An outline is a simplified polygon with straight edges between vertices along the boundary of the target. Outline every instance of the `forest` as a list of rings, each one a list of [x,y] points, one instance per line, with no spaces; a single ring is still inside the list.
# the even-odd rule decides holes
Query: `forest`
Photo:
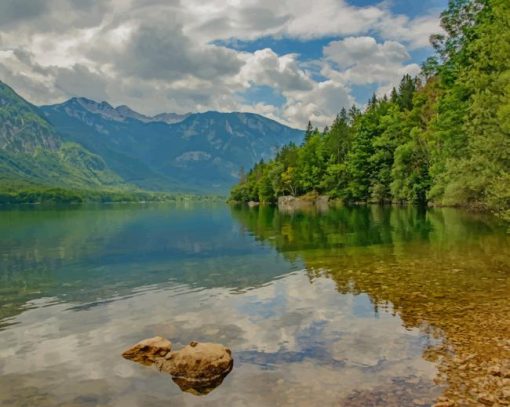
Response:
[[[95,203],[123,203],[156,202],[184,202],[188,201],[201,202],[211,202],[224,200],[220,196],[196,194],[153,192],[140,190],[115,188],[113,189],[91,189],[47,186],[15,181],[10,182],[0,179],[0,206],[23,204],[72,204]]]
[[[330,127],[320,131],[309,122],[303,145],[290,144],[280,149],[274,160],[258,162],[247,174],[241,174],[240,182],[231,190],[230,200],[236,202],[256,201],[270,203],[285,195],[323,194],[348,204],[371,203],[389,203],[464,207],[494,212],[510,220],[510,2],[506,0],[452,0],[441,16],[442,33],[429,38],[436,53],[423,63],[418,77],[404,76],[399,86],[386,95],[374,95],[363,109],[354,106],[348,110],[342,109]]]

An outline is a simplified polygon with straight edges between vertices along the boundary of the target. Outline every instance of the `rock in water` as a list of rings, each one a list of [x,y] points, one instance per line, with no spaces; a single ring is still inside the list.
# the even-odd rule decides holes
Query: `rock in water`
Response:
[[[160,336],[158,336],[153,338],[145,339],[123,352],[122,356],[127,359],[147,365],[151,365],[159,359],[163,358],[171,351],[172,345],[170,341]]]
[[[182,379],[172,377],[172,380],[180,387],[181,391],[189,393],[198,396],[202,396],[208,394],[220,385],[221,385],[224,379],[228,374],[227,373],[213,380],[207,381],[190,381],[186,379]]]
[[[197,395],[207,394],[221,384],[223,380],[233,368],[233,360],[230,350],[221,344],[192,342],[179,351],[171,352],[172,344],[166,338],[158,337],[143,340],[124,352],[122,356],[127,359],[146,365],[154,364],[162,371],[170,374],[174,382],[184,391]]]
[[[233,364],[233,360],[230,349],[220,344],[191,342],[191,343],[179,351],[170,353],[163,359],[158,361],[157,365],[161,370],[171,374],[174,381],[185,391],[189,391],[196,394],[206,394],[216,387],[222,382],[224,377],[232,370]]]

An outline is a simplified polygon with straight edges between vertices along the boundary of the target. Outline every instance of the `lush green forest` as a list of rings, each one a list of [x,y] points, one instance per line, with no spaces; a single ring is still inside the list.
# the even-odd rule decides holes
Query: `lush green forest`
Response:
[[[363,111],[355,106],[348,110],[342,109],[330,127],[320,131],[309,123],[304,143],[300,146],[291,144],[281,149],[273,161],[257,163],[231,191],[231,200],[241,202],[252,201],[273,202],[283,195],[325,194],[348,203],[387,202],[461,206],[490,210],[510,218],[510,2],[506,0],[452,0],[440,18],[444,33],[432,36],[431,42],[437,52],[423,64],[419,77],[405,76],[391,94],[372,98]]]
[[[75,189],[16,183],[17,184],[5,185],[0,184],[0,205],[13,204],[65,204],[88,203],[109,203],[132,202],[178,202],[190,200],[197,201],[218,201],[224,199],[218,196],[212,196],[179,193],[173,194],[158,192],[150,192],[131,190],[125,190],[115,189],[111,190],[103,189]]]

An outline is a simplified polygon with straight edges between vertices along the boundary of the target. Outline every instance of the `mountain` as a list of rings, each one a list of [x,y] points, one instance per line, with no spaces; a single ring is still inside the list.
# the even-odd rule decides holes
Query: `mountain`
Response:
[[[98,102],[84,98],[73,98],[61,104],[38,107],[25,100],[6,84],[0,82],[0,192],[21,190],[25,187],[59,188],[80,191],[140,191],[224,193],[237,181],[242,168],[248,168],[263,159],[267,160],[273,157],[278,148],[290,142],[301,143],[304,135],[302,131],[293,129],[259,115],[248,113],[228,113],[210,112],[180,115],[171,113],[164,113],[154,116],[143,115],[126,106],[114,107],[106,102]]]
[[[150,122],[155,120],[152,117],[141,114],[133,110],[128,106],[124,105],[122,105],[115,108],[116,112],[120,114],[123,118],[129,118],[137,120],[144,122]]]
[[[169,124],[177,123],[182,121],[192,114],[190,113],[183,114],[169,113],[161,113],[151,118],[151,121],[161,121],[165,122]]]
[[[191,113],[183,114],[182,115],[173,113],[161,113],[154,116],[148,116],[137,112],[133,110],[128,106],[122,105],[115,108],[107,102],[103,102],[99,103],[83,97],[77,97],[65,102],[69,105],[79,105],[86,111],[97,114],[105,118],[116,121],[125,121],[131,119],[146,123],[153,122],[164,122],[170,124],[176,123],[181,121],[188,117]]]
[[[101,157],[109,167],[126,182],[147,190],[172,191],[185,188],[211,193],[225,193],[238,178],[241,168],[249,168],[262,159],[266,160],[273,157],[278,148],[290,142],[301,143],[304,132],[286,126],[259,115],[248,113],[227,113],[211,112],[182,115],[167,113],[151,117],[136,112],[126,106],[113,107],[106,102],[97,102],[82,98],[73,98],[61,104],[40,107],[46,119],[54,125],[64,140],[77,143]]]
[[[19,96],[9,87],[0,81],[0,150],[12,153],[33,153],[39,148],[47,149],[49,151],[56,151],[60,147],[61,141],[52,125],[48,122],[35,106],[26,101]]]
[[[93,189],[100,187],[110,188],[127,187],[121,177],[112,172],[101,157],[92,153],[82,146],[62,139],[57,130],[45,117],[39,109],[16,94],[14,90],[0,81],[0,187],[4,190],[14,190],[22,186],[34,185],[50,187]]]

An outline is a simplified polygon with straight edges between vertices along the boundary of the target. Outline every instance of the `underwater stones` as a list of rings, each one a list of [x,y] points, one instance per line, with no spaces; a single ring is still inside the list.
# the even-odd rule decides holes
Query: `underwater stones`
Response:
[[[143,340],[122,354],[126,358],[146,365],[155,364],[159,370],[170,374],[174,382],[184,391],[199,395],[207,394],[222,383],[223,379],[229,374],[233,367],[233,359],[230,349],[220,344],[192,342],[180,350],[171,352],[171,342],[161,337]],[[162,345],[161,352],[156,351],[158,344],[164,345],[168,343],[168,347]]]
[[[168,340],[160,336],[156,336],[156,337],[143,340],[134,345],[130,348],[123,352],[122,356],[127,359],[147,365],[150,365],[156,362],[156,360],[165,356],[171,351],[172,343]]]
[[[439,397],[437,401],[433,406],[434,407],[455,407],[455,402],[454,402],[450,400],[446,397]]]
[[[502,390],[502,394],[501,395],[503,400],[510,402],[510,386],[507,388]]]
[[[496,398],[493,395],[489,394],[482,394],[478,396],[478,402],[484,405],[488,406],[492,406],[496,402]]]
[[[492,366],[488,369],[488,373],[493,376],[500,377],[504,376],[503,375],[503,372],[500,366],[496,365],[495,365],[493,366]]]

